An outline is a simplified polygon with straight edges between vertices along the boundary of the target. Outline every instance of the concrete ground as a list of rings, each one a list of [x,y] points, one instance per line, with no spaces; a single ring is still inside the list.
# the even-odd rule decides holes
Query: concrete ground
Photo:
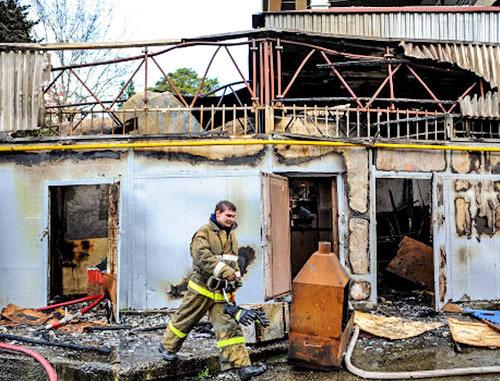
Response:
[[[111,354],[105,355],[88,351],[72,350],[1,340],[13,344],[24,345],[39,352],[56,368],[59,381],[88,380],[174,380],[187,381],[196,380],[217,381],[238,379],[235,372],[219,373],[218,356],[214,338],[209,323],[203,322],[188,337],[179,355],[180,359],[172,363],[164,361],[157,348],[163,330],[154,327],[166,326],[168,314],[160,312],[141,314],[124,314],[122,324],[130,327],[117,331],[96,331],[80,333],[64,334],[58,331],[46,334],[34,327],[0,327],[0,332],[17,335],[112,348]],[[455,345],[446,324],[441,328],[410,339],[393,341],[365,335],[358,340],[352,358],[353,364],[365,370],[380,371],[394,371],[486,366],[500,366],[499,350],[460,346]],[[287,362],[287,341],[283,340],[267,344],[248,346],[252,361],[266,362],[270,370],[255,381],[288,380],[313,380],[317,381],[336,380],[360,380],[344,369],[334,372],[320,372],[297,368]],[[446,323],[448,317],[458,317],[463,321],[471,318],[454,314],[435,313],[429,305],[430,296],[424,292],[412,291],[405,294],[389,292],[381,296],[379,307],[374,313],[422,321],[439,321]],[[0,380],[47,380],[46,375],[40,365],[27,356],[0,351]],[[489,375],[445,378],[444,380],[500,380],[500,374]],[[89,319],[99,317],[99,310],[95,316],[89,315]],[[498,305],[489,305],[490,309],[498,309]]]

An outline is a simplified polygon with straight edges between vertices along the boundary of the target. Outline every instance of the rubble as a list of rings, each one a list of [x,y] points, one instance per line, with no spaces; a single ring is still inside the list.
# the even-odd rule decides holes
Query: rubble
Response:
[[[405,320],[395,316],[387,317],[356,311],[354,319],[355,324],[359,326],[361,330],[368,332],[373,335],[386,338],[393,340],[400,339],[404,339],[417,336],[427,331],[433,330],[442,326],[444,324],[437,322],[433,322],[429,323]]]
[[[394,274],[418,284],[433,288],[434,284],[433,250],[431,247],[409,237],[405,236],[399,244],[399,249],[396,256],[387,266],[386,270]]]
[[[447,320],[454,340],[459,343],[475,346],[493,348],[500,348],[500,332],[498,332],[484,323],[478,322],[468,322],[462,321],[451,318]]]

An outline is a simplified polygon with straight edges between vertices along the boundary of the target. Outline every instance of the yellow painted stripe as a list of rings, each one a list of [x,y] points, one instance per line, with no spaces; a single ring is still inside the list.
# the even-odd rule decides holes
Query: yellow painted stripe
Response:
[[[245,341],[244,337],[235,337],[230,339],[219,341],[217,343],[217,347],[220,348],[240,343],[245,343]]]
[[[91,144],[70,144],[66,145],[62,144],[50,145],[0,145],[0,152],[32,151],[53,150],[86,150],[109,149],[142,149],[166,147],[183,147],[206,146],[226,146],[249,145],[293,145],[316,146],[351,147],[378,148],[400,149],[423,150],[467,151],[477,151],[500,152],[500,146],[483,146],[431,144],[409,144],[387,143],[353,143],[334,141],[280,140],[266,139],[268,140],[247,139],[249,140],[222,140],[200,141],[195,140],[191,141],[175,141],[147,143],[135,142],[137,143],[113,143]]]
[[[239,317],[242,312],[242,310],[239,310],[235,317],[236,320],[239,321]]]
[[[169,325],[170,330],[180,338],[184,338],[188,335],[179,330],[173,326],[171,322],[170,321],[168,327]]]
[[[225,300],[223,295],[219,293],[214,293],[195,283],[191,280],[189,280],[188,285],[189,288],[198,293],[213,300],[219,301],[223,301]]]

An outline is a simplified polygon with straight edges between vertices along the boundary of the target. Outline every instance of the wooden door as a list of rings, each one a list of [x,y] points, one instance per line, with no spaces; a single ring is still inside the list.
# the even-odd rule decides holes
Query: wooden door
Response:
[[[263,234],[265,254],[265,269],[264,273],[265,281],[265,294],[266,300],[289,294],[291,290],[291,271],[290,248],[290,226],[289,203],[289,194],[288,179],[284,177],[271,174],[262,173],[263,197],[263,203],[264,225]]]

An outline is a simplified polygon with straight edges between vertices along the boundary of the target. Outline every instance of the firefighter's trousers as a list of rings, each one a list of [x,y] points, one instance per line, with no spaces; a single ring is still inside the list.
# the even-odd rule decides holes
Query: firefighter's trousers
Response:
[[[234,368],[240,368],[251,364],[241,328],[237,322],[231,317],[223,312],[224,303],[218,302],[211,298],[200,294],[188,287],[180,307],[172,317],[164,333],[161,341],[164,348],[174,353],[178,352],[186,336],[191,330],[208,311],[216,336],[219,353],[221,368],[222,371]]]

